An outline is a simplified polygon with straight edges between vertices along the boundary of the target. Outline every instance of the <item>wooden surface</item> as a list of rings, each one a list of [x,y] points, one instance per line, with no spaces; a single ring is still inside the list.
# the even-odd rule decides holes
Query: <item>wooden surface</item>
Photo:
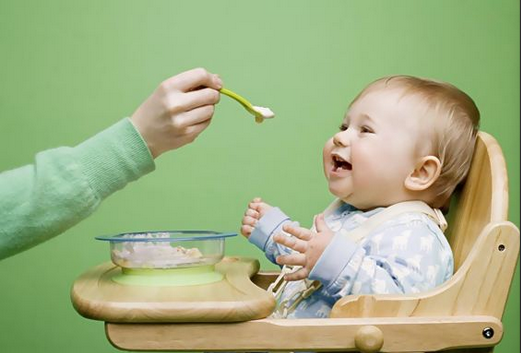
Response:
[[[71,297],[74,307],[81,315],[91,319],[114,322],[210,322],[214,321],[229,322],[250,320],[266,317],[271,313],[275,305],[273,296],[252,283],[250,277],[258,271],[259,267],[258,261],[254,259],[229,257],[224,259],[216,265],[216,270],[224,274],[224,280],[206,285],[175,287],[128,286],[115,283],[111,278],[121,272],[120,268],[110,263],[103,264],[88,271],[76,280],[71,291]]]
[[[487,133],[480,132],[477,141],[470,171],[463,189],[459,194],[456,206],[455,214],[450,217],[452,221],[447,234],[454,256],[456,271],[463,264],[482,230],[488,223],[506,221],[508,216],[508,180],[506,166],[501,148],[495,139]]]
[[[494,317],[471,317],[396,318],[360,319],[263,319],[239,323],[217,324],[131,324],[106,324],[106,334],[111,343],[118,348],[128,350],[210,351],[226,350],[231,351],[293,351],[297,350],[318,351],[348,351],[361,350],[359,338],[367,327],[375,327],[382,333],[381,352],[411,352],[434,351],[451,348],[474,346],[490,346],[498,343],[502,335],[502,324]],[[491,339],[483,338],[482,331],[484,327],[494,328],[495,334]],[[366,342],[371,346],[371,341],[378,341],[366,336]]]

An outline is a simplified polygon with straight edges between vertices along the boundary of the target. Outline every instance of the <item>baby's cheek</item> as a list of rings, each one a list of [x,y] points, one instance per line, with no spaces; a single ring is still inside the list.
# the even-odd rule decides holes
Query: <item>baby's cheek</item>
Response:
[[[324,147],[323,150],[323,169],[324,173],[327,177],[328,174],[327,171],[330,160],[331,156],[330,158],[333,144],[328,141]]]
[[[331,137],[324,145],[323,149],[323,153],[324,159],[326,155],[329,155],[332,150],[334,146],[333,140]]]

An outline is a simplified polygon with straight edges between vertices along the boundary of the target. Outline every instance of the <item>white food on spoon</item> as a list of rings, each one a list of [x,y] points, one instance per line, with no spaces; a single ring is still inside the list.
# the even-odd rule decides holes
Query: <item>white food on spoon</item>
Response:
[[[266,107],[254,106],[253,105],[253,109],[257,112],[261,114],[264,119],[266,119],[273,118],[275,115],[275,113],[270,109]]]

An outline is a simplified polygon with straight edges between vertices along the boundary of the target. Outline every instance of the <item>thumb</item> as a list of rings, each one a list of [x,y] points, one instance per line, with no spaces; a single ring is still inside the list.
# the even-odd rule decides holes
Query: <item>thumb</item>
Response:
[[[315,228],[318,234],[319,233],[329,229],[325,221],[324,214],[322,213],[315,217]]]

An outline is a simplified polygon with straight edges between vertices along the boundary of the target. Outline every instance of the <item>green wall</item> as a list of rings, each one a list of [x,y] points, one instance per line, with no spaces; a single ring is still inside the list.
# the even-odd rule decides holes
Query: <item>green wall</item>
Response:
[[[74,145],[133,112],[162,80],[185,69],[201,66],[220,74],[226,86],[278,113],[276,119],[257,126],[239,105],[223,96],[211,126],[194,144],[158,159],[156,171],[109,198],[93,216],[60,236],[36,248],[0,262],[0,352],[115,352],[104,336],[103,323],[82,318],[73,309],[68,295],[72,283],[81,272],[110,258],[106,245],[93,240],[96,235],[148,229],[195,229],[238,230],[245,204],[254,196],[260,195],[309,227],[313,215],[323,209],[331,199],[321,172],[321,147],[336,130],[348,103],[368,82],[385,75],[401,73],[435,78],[451,82],[473,96],[482,113],[482,129],[497,137],[506,156],[510,181],[510,218],[519,228],[519,0],[482,1],[472,0],[415,1],[254,1],[40,1],[0,0],[0,171],[30,163],[38,151],[62,145]],[[519,352],[519,273],[518,269],[504,318],[505,336],[496,353]],[[237,236],[228,243],[227,253],[263,257],[245,240]],[[264,259],[263,268],[273,268]]]

